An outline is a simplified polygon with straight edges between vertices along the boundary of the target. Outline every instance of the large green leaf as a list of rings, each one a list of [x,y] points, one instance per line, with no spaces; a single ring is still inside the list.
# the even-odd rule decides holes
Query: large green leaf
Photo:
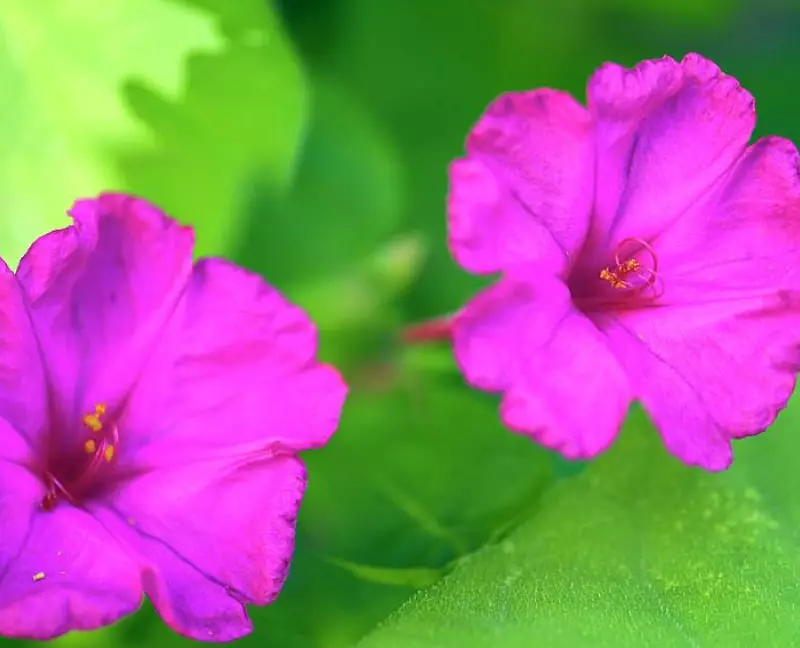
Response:
[[[155,147],[124,153],[119,158],[127,188],[150,197],[180,219],[197,225],[198,252],[202,254],[230,253],[250,237],[244,221],[254,217],[249,208],[249,193],[254,182],[267,190],[276,200],[288,189],[292,180],[307,116],[307,95],[304,80],[296,57],[276,15],[266,0],[183,0],[187,3],[214,12],[227,39],[225,49],[213,55],[202,53],[188,59],[186,89],[176,102],[158,92],[148,81],[131,81],[125,85],[125,94],[137,116],[157,135]]]
[[[126,79],[140,78],[169,97],[180,91],[184,54],[199,49],[216,49],[220,44],[206,15],[166,0],[117,0],[97,3],[86,0],[49,0],[45,2],[0,2],[0,79],[5,97],[0,112],[0,192],[3,208],[0,230],[0,253],[10,263],[15,262],[34,238],[47,230],[66,225],[65,211],[77,196],[124,187],[111,153],[116,149],[139,146],[150,138],[118,95],[119,87]]]
[[[297,62],[268,4],[259,0],[240,0],[232,12],[222,0],[180,3],[175,0],[112,0],[95,4],[86,0],[50,0],[44,3],[0,2],[0,75],[6,99],[0,111],[0,187],[4,209],[0,237],[0,254],[12,264],[38,234],[66,224],[65,212],[75,198],[107,190],[126,190],[156,201],[180,219],[199,226],[198,237],[202,252],[222,252],[229,243],[242,212],[240,190],[255,174],[278,191],[288,184],[305,114],[305,92]],[[228,39],[220,38],[208,9],[214,9]],[[189,54],[188,76],[183,63]]]
[[[276,196],[273,187],[262,178],[253,188],[249,209],[252,216],[238,256],[244,263],[283,285],[312,282],[338,274],[367,258],[397,230],[401,211],[402,183],[399,160],[393,143],[373,116],[344,85],[322,78],[316,78],[311,96],[311,115],[299,160],[295,182],[288,194]]]
[[[484,548],[438,584],[414,597],[390,620],[360,644],[364,648],[528,648],[532,646],[791,646],[800,643],[797,609],[800,604],[800,523],[797,417],[787,412],[776,427],[763,437],[740,442],[734,468],[725,474],[710,474],[683,466],[667,455],[641,414],[636,416],[616,447],[578,476],[562,483],[546,496],[538,513],[503,542]]]

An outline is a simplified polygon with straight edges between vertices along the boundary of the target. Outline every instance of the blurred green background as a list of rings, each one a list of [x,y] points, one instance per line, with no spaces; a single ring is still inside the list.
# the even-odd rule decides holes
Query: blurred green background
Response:
[[[339,433],[329,447],[307,455],[310,477],[291,575],[276,605],[252,611],[256,630],[241,646],[345,648],[370,635],[364,646],[677,646],[800,645],[798,543],[797,408],[789,408],[769,435],[739,443],[735,469],[723,475],[704,475],[667,457],[645,417],[635,413],[616,448],[589,467],[568,464],[499,427],[494,399],[464,389],[446,348],[402,349],[395,338],[401,324],[454,310],[481,285],[452,264],[444,243],[447,163],[461,152],[465,134],[489,101],[501,92],[543,86],[567,89],[581,99],[592,70],[607,59],[623,63],[696,51],[714,59],[756,96],[760,133],[800,139],[800,7],[796,2],[717,0],[268,0],[0,0],[0,143],[0,252],[13,263],[35,236],[66,223],[64,213],[75,197],[113,188],[141,194],[197,228],[200,254],[223,254],[259,272],[312,314],[321,328],[322,356],[340,366],[353,387]],[[63,637],[56,644],[80,646],[184,645],[146,605],[141,613],[107,630]]]

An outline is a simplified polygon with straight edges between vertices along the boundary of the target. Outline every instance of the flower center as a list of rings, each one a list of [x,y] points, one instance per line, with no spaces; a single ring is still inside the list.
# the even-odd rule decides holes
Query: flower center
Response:
[[[608,266],[599,273],[600,278],[610,283],[612,287],[620,289],[625,288],[631,288],[632,286],[625,278],[633,272],[641,270],[641,263],[636,258],[630,258],[622,263],[618,263],[613,266]]]
[[[84,416],[82,422],[89,432],[82,446],[81,453],[66,465],[50,466],[44,476],[47,490],[40,506],[45,510],[51,510],[62,498],[73,504],[96,483],[97,478],[114,459],[119,439],[117,426],[104,420],[106,413],[106,405],[101,403],[96,405],[93,412]],[[76,461],[78,466],[78,470],[68,470]]]
[[[613,252],[612,261],[603,267],[598,267],[597,260],[604,257],[608,259],[607,254],[595,251],[578,261],[568,280],[568,285],[575,305],[585,314],[623,309],[634,309],[652,305],[663,293],[663,282],[658,272],[658,258],[654,249],[647,241],[637,238],[628,238],[621,241]]]
[[[656,284],[659,279],[657,272],[658,268],[658,258],[652,247],[645,240],[634,238],[629,238],[622,241],[617,248],[614,257],[614,263],[600,270],[599,277],[610,285],[612,289],[641,293],[653,288],[649,297],[656,297],[658,292]]]

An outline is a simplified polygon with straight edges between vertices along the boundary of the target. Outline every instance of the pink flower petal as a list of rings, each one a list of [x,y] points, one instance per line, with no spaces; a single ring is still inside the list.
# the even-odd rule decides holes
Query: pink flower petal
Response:
[[[506,425],[573,459],[589,458],[603,451],[615,438],[630,403],[630,391],[627,379],[617,361],[608,349],[602,335],[591,322],[573,308],[567,288],[555,279],[543,277],[535,281],[506,279],[481,294],[471,302],[457,318],[454,327],[454,341],[456,358],[469,383],[476,388],[504,392],[500,415]]]
[[[620,361],[628,373],[635,398],[640,399],[663,438],[668,450],[687,464],[699,466],[708,470],[724,470],[732,461],[730,438],[761,433],[773,422],[779,410],[784,407],[794,387],[796,373],[800,368],[800,356],[797,351],[785,347],[787,337],[785,316],[743,314],[741,302],[728,307],[722,304],[716,312],[705,305],[690,305],[659,310],[658,315],[629,310],[603,326]],[[794,316],[795,329],[800,328],[800,316]]]
[[[757,141],[710,194],[651,243],[659,256],[659,271],[663,284],[662,303],[672,304],[742,300],[742,311],[752,308],[751,298],[775,298],[778,291],[800,291],[800,163],[795,145],[783,138],[769,137]]]
[[[716,471],[727,467],[731,460],[730,439],[760,433],[771,424],[792,393],[800,363],[800,185],[797,150],[789,141],[768,137],[752,147],[723,184],[708,198],[652,243],[660,255],[664,293],[661,307],[620,313],[612,320],[601,321],[631,378],[635,396],[642,399],[661,432],[670,451],[686,462]]]
[[[67,420],[78,420],[98,402],[120,399],[132,382],[173,309],[190,273],[193,235],[190,229],[182,227],[145,201],[123,195],[105,194],[96,199],[77,201],[70,212],[75,225],[45,235],[35,242],[20,263],[18,277],[28,295],[31,316],[41,345],[59,414]]]
[[[249,633],[252,629],[243,604],[263,605],[273,601],[281,589],[294,548],[295,519],[305,486],[305,470],[299,459],[286,456],[255,458],[237,466],[226,460],[200,463],[156,470],[128,483],[115,497],[112,517],[108,510],[100,515],[138,556],[145,573],[145,590],[166,623],[179,633],[198,640],[229,641]]]
[[[311,320],[298,308],[290,304],[258,276],[224,261],[211,259],[197,263],[183,301],[129,399],[126,416],[119,425],[126,444],[119,461],[135,460],[137,465],[164,465],[217,457],[223,453],[234,457],[255,452],[274,451],[276,447],[300,450],[324,445],[337,426],[347,389],[339,374],[331,367],[316,362],[317,336]]]
[[[29,455],[41,451],[43,438],[48,422],[48,409],[46,387],[41,356],[25,304],[24,295],[16,278],[7,266],[0,259],[0,439],[0,457],[22,461]],[[11,426],[6,430],[2,420]]]
[[[138,568],[102,526],[86,512],[66,505],[45,513],[38,507],[43,495],[42,484],[26,470],[14,464],[0,461],[0,611],[0,636],[45,640],[75,630],[89,630],[110,624],[138,609],[142,599],[142,588]]]
[[[450,169],[450,191],[448,206],[450,248],[458,262],[469,271],[476,273],[493,273],[520,263],[535,261],[556,271],[567,266],[582,243],[588,227],[593,187],[593,156],[590,121],[587,111],[568,94],[549,90],[538,90],[533,92],[504,95],[491,104],[469,136],[466,157],[453,163]]]
[[[597,192],[592,230],[597,245],[607,250],[614,247],[613,243],[629,237],[647,239],[661,232],[696,202],[737,160],[744,150],[755,124],[754,98],[733,78],[724,74],[712,62],[692,53],[679,64],[668,57],[655,61],[646,61],[629,70],[615,64],[605,64],[591,78],[587,90],[589,109],[596,122],[597,160]]]

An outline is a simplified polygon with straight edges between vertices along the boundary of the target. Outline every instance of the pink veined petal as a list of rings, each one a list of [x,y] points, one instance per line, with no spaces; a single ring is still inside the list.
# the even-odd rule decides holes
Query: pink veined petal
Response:
[[[594,162],[590,121],[587,111],[568,94],[550,89],[503,95],[491,104],[469,135],[466,156],[450,166],[450,190],[448,202],[449,245],[456,260],[470,272],[481,274],[492,273],[519,264],[538,262],[554,271],[566,268],[584,240],[588,227],[592,196]]]
[[[778,413],[786,404],[794,388],[796,371],[800,370],[800,355],[797,345],[798,334],[786,331],[790,327],[800,330],[800,316],[780,307],[773,313],[743,312],[741,302],[730,304],[721,303],[716,310],[705,305],[690,305],[665,309],[655,315],[640,311],[628,311],[602,325],[617,355],[630,376],[635,398],[640,399],[660,433],[668,450],[686,463],[710,470],[725,470],[732,461],[730,439],[760,433],[773,423]]]
[[[630,403],[630,390],[627,379],[616,359],[608,349],[602,335],[591,322],[573,308],[566,286],[551,278],[544,277],[531,281],[503,280],[474,299],[455,320],[454,343],[456,358],[469,383],[480,389],[503,392],[501,416],[505,424],[572,459],[591,458],[606,449],[616,436]]]
[[[590,79],[587,91],[589,109],[596,123],[597,166],[595,211],[591,237],[593,246],[606,250],[613,249],[618,242],[629,237],[647,239],[660,233],[696,202],[736,161],[745,149],[755,124],[754,98],[733,78],[724,74],[711,61],[690,53],[679,63],[668,57],[655,61],[646,61],[629,70],[615,64],[605,64]]]
[[[134,461],[137,466],[153,466],[270,451],[278,448],[300,450],[324,445],[337,427],[347,389],[338,372],[316,360],[317,336],[310,318],[257,276],[223,260],[207,259],[197,263],[183,300],[128,401],[127,413],[119,423],[126,446],[119,456],[121,462]]]
[[[139,369],[172,312],[191,271],[193,235],[190,229],[181,226],[145,201],[127,195],[105,194],[96,199],[77,201],[70,211],[74,224],[70,227],[49,233],[36,241],[21,260],[17,275],[28,296],[32,320],[46,360],[50,386],[60,418],[79,421],[81,416],[102,400],[112,410],[135,379]]]
[[[26,307],[24,295],[15,276],[0,259],[0,419],[7,421],[10,427],[6,430],[4,425],[0,424],[0,457],[26,461],[42,449],[42,438],[48,422],[48,408],[43,366],[40,352]]]
[[[800,160],[795,144],[782,138],[769,137],[758,140],[746,153],[712,193],[651,243],[659,256],[659,274],[662,279],[663,296],[659,301],[668,305],[742,299],[742,310],[751,310],[751,298],[774,298],[778,291],[800,291]]]
[[[685,461],[714,471],[726,468],[731,460],[730,439],[760,433],[771,424],[790,398],[800,366],[800,179],[797,150],[789,141],[769,137],[753,146],[715,194],[654,242],[660,253],[664,294],[661,307],[623,312],[600,324],[612,340],[614,349],[629,372],[636,397],[640,398],[658,426],[669,450]]]
[[[138,568],[102,526],[87,513],[74,507],[62,506],[45,513],[38,507],[44,493],[40,481],[20,466],[0,460],[0,636],[44,640],[53,638],[73,630],[89,630],[110,624],[138,609],[143,595]]]
[[[204,462],[156,470],[126,484],[117,494],[111,507],[98,510],[97,515],[125,541],[142,565],[146,593],[167,624],[182,635],[203,641],[229,641],[250,633],[251,627],[244,604],[263,605],[273,602],[283,585],[294,548],[295,519],[305,486],[305,470],[299,458],[277,456],[235,465],[228,460]]]

